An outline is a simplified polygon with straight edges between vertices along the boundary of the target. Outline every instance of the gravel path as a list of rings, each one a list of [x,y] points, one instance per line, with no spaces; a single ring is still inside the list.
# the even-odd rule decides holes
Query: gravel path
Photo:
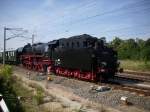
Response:
[[[127,91],[117,90],[112,89],[108,91],[103,92],[99,92],[92,90],[91,90],[90,86],[95,84],[93,83],[82,81],[71,79],[69,79],[65,77],[56,76],[52,75],[53,81],[49,83],[59,84],[64,86],[67,87],[71,88],[72,90],[75,94],[80,96],[86,99],[88,99],[98,103],[100,103],[113,107],[120,108],[120,106],[122,106],[120,99],[122,96],[126,96],[128,97],[128,101],[133,105],[139,108],[143,108],[146,111],[150,111],[150,97],[139,96],[139,95],[131,93]],[[122,109],[121,111],[123,111]]]

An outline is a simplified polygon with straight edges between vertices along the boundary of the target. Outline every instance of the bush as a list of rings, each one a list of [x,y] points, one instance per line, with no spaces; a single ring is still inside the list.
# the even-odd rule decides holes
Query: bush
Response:
[[[8,81],[11,77],[12,71],[12,67],[8,65],[4,66],[1,66],[0,71],[0,75],[3,79],[4,77],[4,80]]]

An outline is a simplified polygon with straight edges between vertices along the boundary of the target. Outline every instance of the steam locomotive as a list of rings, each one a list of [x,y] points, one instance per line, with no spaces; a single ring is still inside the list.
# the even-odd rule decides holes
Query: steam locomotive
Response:
[[[119,64],[118,66],[117,57],[117,52],[110,48],[105,45],[103,40],[86,34],[82,34],[84,35],[73,36],[68,38],[63,38],[56,40],[51,41],[47,43],[37,43],[32,45],[28,44],[23,47],[19,48],[13,53],[15,58],[13,58],[15,62],[9,60],[11,56],[10,56],[9,52],[7,53],[6,51],[6,62],[9,63],[21,64],[25,67],[29,69],[36,70],[34,71],[46,72],[46,71],[54,73],[58,75],[69,77],[76,78],[83,80],[92,81],[97,81],[106,80],[113,77],[117,71]],[[4,54],[0,53],[0,57]]]

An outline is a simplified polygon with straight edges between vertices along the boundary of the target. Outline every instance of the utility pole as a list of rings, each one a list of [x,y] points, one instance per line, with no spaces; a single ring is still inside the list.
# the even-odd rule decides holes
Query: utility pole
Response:
[[[36,35],[32,34],[32,46],[34,43],[34,36]]]
[[[3,64],[5,67],[5,59],[6,45],[6,41],[16,37],[22,36],[20,35],[15,35],[12,37],[6,38],[6,31],[9,30],[23,31],[23,29],[21,28],[8,28],[4,27],[4,43],[3,56]]]
[[[6,27],[4,27],[4,44],[3,57],[3,65],[5,65],[5,56],[6,44]]]

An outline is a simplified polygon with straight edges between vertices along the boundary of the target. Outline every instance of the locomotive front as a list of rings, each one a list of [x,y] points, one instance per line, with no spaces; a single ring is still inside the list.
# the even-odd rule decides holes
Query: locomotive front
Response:
[[[118,63],[117,60],[118,60],[117,56],[117,52],[115,51],[111,48],[110,48],[103,44],[102,40],[101,42],[97,42],[100,43],[98,47],[97,47],[95,51],[96,59],[96,63],[97,67],[96,65],[97,71],[97,77],[101,79],[105,79],[105,80],[114,76],[117,71],[118,67]]]

